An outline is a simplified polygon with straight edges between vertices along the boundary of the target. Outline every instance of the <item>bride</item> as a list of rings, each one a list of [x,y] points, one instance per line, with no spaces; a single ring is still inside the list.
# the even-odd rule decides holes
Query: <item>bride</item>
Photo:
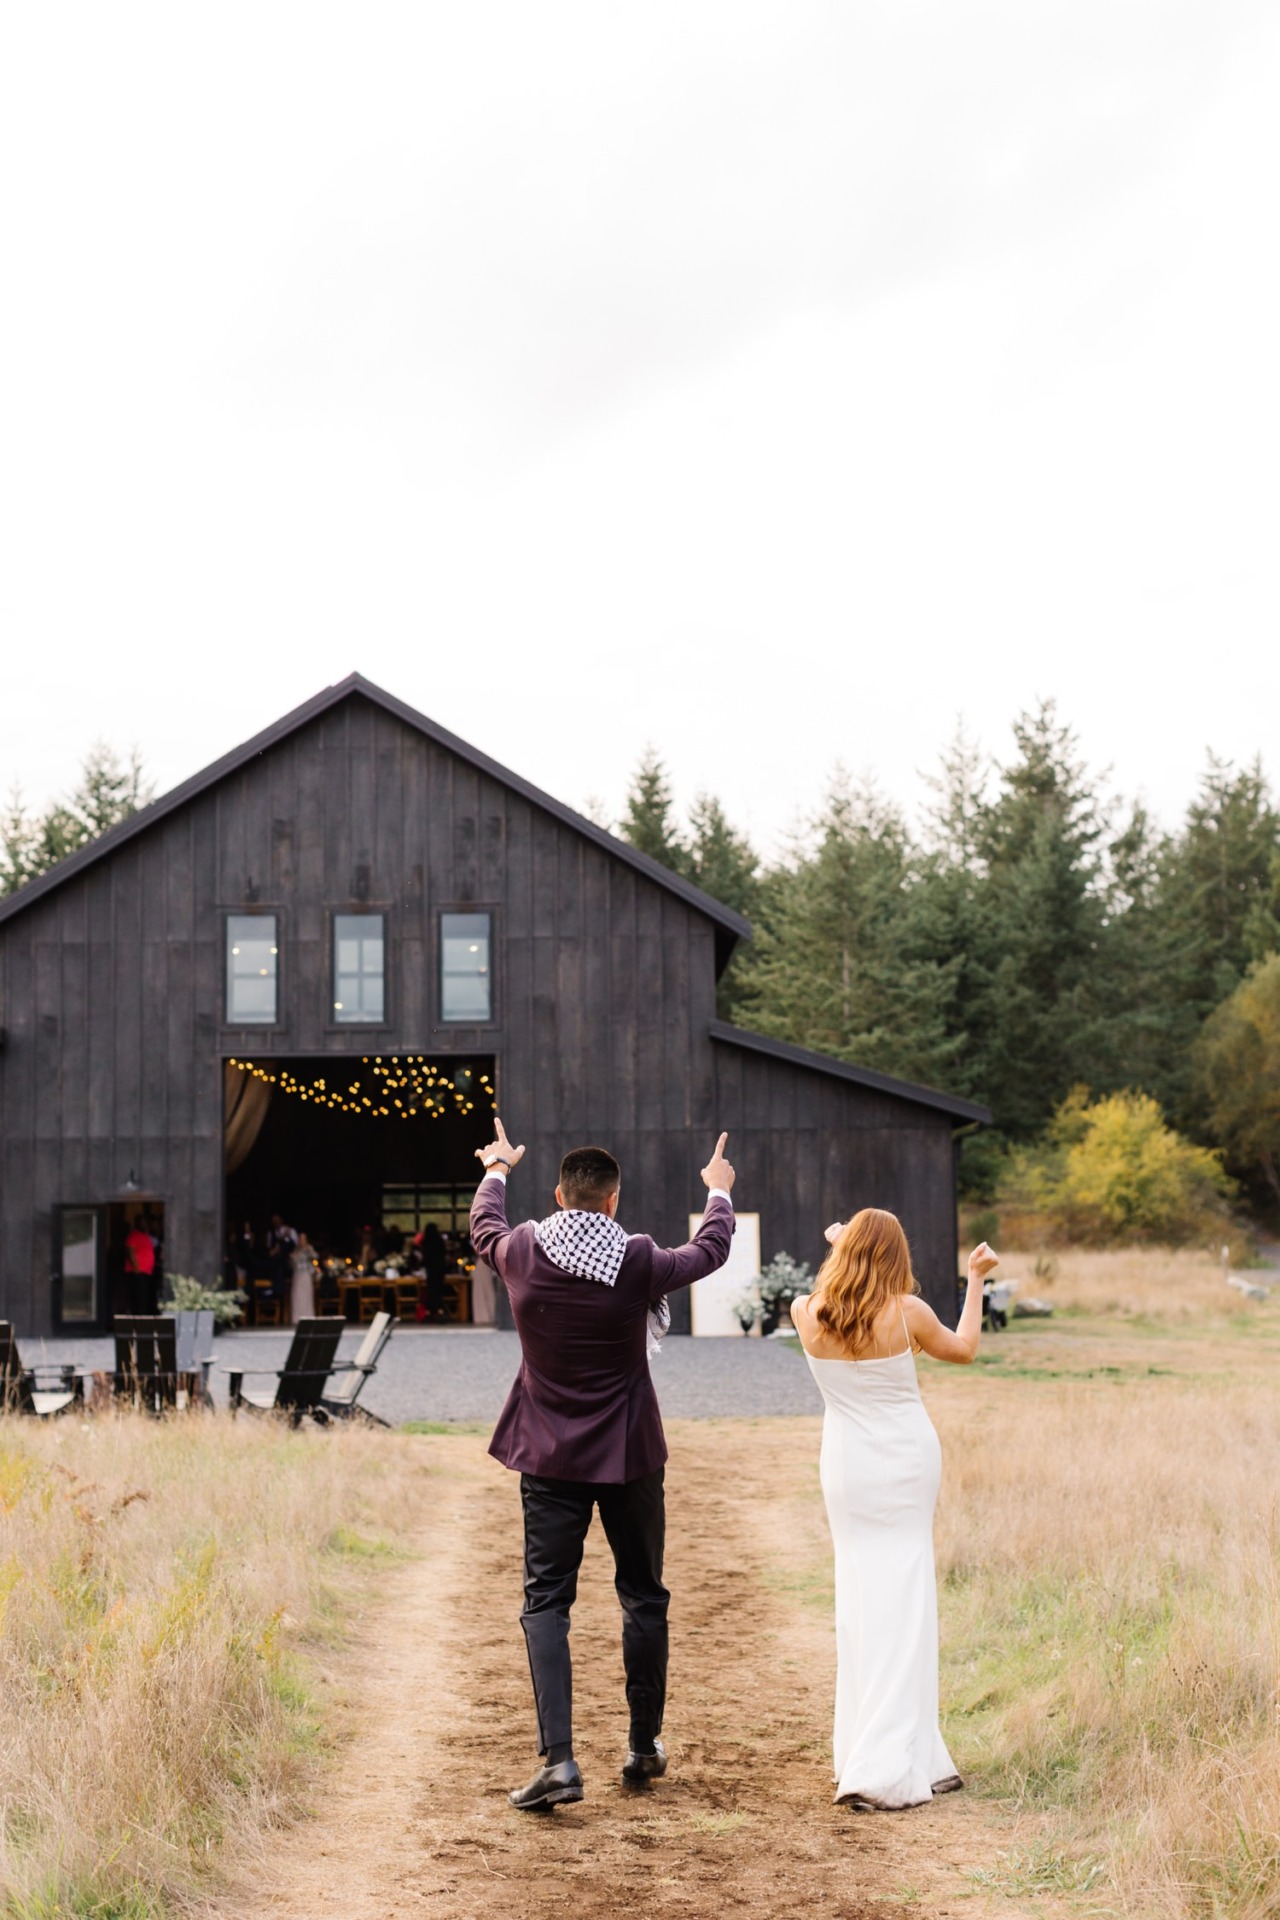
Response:
[[[998,1258],[984,1242],[969,1256],[966,1301],[955,1333],[946,1328],[917,1293],[906,1237],[896,1215],[869,1207],[826,1231],[831,1248],[810,1296],[793,1302],[792,1318],[825,1403],[820,1478],[834,1547],[837,1672],[834,1732],[835,1801],[862,1809],[889,1809],[918,1804],[962,1786],[938,1726],[938,1634],[932,1524],[941,1466],[939,1441],[919,1394],[913,1354],[921,1350],[940,1360],[967,1365],[976,1357],[981,1327],[982,1282]]]

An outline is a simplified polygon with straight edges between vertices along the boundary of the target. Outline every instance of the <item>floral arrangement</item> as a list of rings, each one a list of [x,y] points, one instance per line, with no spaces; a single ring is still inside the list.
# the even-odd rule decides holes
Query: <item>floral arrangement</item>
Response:
[[[799,1262],[782,1250],[763,1268],[758,1281],[759,1294],[764,1307],[785,1308],[792,1299],[806,1295],[813,1290],[810,1264]]]
[[[193,1276],[171,1273],[167,1277],[170,1304],[175,1312],[200,1311],[213,1311],[216,1325],[230,1325],[241,1319],[248,1296],[242,1289],[220,1289],[209,1287]]]

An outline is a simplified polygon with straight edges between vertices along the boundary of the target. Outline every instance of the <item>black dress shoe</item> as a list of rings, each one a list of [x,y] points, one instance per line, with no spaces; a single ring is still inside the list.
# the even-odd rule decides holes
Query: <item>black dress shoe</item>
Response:
[[[631,1784],[642,1784],[650,1780],[662,1777],[667,1770],[668,1756],[660,1740],[655,1740],[653,1753],[639,1753],[630,1749],[621,1771],[623,1780]]]
[[[544,1765],[525,1787],[509,1792],[510,1805],[521,1811],[548,1811],[558,1804],[582,1801],[583,1797],[582,1777],[576,1761],[571,1758],[554,1765]]]

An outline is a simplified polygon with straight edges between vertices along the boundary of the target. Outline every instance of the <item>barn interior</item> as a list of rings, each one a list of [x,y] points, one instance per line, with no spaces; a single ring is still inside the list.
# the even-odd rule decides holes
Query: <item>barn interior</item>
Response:
[[[225,1062],[225,1212],[228,1264],[234,1264],[247,1227],[258,1244],[265,1242],[275,1217],[308,1235],[319,1260],[357,1266],[394,1253],[431,1222],[455,1246],[463,1239],[477,1176],[475,1149],[493,1137],[494,1063],[492,1056],[436,1059],[421,1055],[328,1057],[236,1059]]]

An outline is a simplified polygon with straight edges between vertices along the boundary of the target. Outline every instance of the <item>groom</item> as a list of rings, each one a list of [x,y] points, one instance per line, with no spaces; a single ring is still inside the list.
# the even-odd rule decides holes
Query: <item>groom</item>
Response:
[[[666,1326],[666,1296],[725,1265],[735,1225],[730,1193],[734,1180],[723,1133],[701,1177],[710,1191],[704,1220],[692,1242],[676,1250],[661,1249],[647,1235],[628,1236],[616,1222],[621,1176],[618,1162],[601,1147],[583,1147],[564,1155],[555,1196],[560,1211],[537,1223],[507,1227],[505,1183],[526,1149],[512,1146],[499,1119],[496,1141],[476,1153],[486,1168],[471,1209],[470,1232],[476,1255],[496,1270],[506,1284],[522,1352],[520,1369],[494,1433],[490,1453],[521,1475],[525,1552],[523,1625],[532,1677],[542,1766],[528,1785],[508,1796],[517,1810],[540,1811],[583,1798],[582,1778],[573,1754],[569,1626],[585,1539],[596,1506],[615,1561],[615,1586],[623,1612],[623,1656],[631,1727],[623,1780],[638,1785],[665,1773],[668,1760],[660,1739],[666,1688],[668,1592],[663,1585],[665,1439],[648,1363],[651,1321]]]

